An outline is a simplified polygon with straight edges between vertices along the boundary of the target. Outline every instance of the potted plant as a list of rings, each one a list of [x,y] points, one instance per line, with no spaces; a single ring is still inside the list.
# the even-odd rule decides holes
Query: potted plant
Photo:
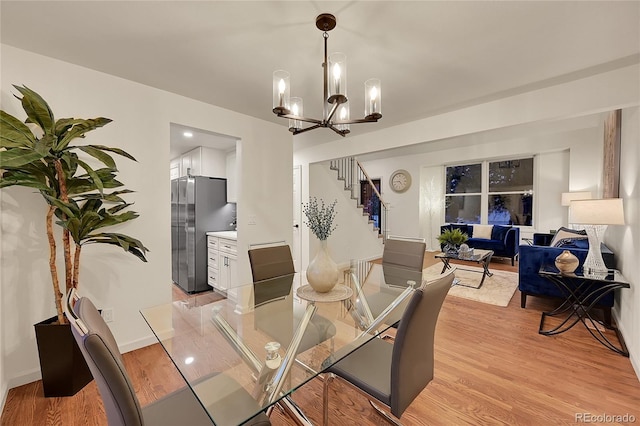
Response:
[[[438,240],[445,252],[457,252],[461,244],[465,243],[468,239],[468,235],[457,228],[447,229],[438,236]]]
[[[89,132],[110,123],[110,119],[102,117],[91,119],[64,118],[56,120],[50,107],[39,94],[25,86],[14,86],[23,97],[18,97],[27,116],[24,122],[0,109],[0,187],[23,186],[39,191],[48,207],[45,219],[49,249],[49,264],[54,304],[58,315],[35,325],[45,396],[64,396],[73,395],[92,379],[72,335],[62,307],[63,294],[61,290],[56,254],[57,241],[53,222],[62,228],[62,245],[64,256],[64,291],[78,287],[81,255],[83,247],[92,244],[106,244],[118,246],[145,262],[147,249],[138,239],[116,232],[103,232],[105,228],[138,218],[138,213],[127,209],[131,205],[120,196],[132,192],[116,179],[117,169],[112,153],[135,161],[134,157],[120,149],[97,145],[75,145],[71,143]],[[103,166],[95,169],[79,155],[85,155]],[[81,372],[71,373],[60,371],[64,367],[71,367],[78,364]],[[66,380],[66,383],[57,383],[58,379]],[[48,337],[49,329],[53,334]]]
[[[335,209],[337,200],[326,206],[323,200],[318,201],[316,197],[310,198],[308,204],[303,205],[303,211],[307,219],[304,223],[308,226],[312,233],[320,240],[321,246],[315,257],[309,264],[306,273],[307,280],[312,288],[319,293],[325,293],[331,291],[337,283],[339,272],[336,264],[330,256],[327,247],[327,239],[336,228],[333,222],[337,213]]]

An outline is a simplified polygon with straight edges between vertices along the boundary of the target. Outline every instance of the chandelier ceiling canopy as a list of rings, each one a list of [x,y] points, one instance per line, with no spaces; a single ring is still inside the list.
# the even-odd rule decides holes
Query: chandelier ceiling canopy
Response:
[[[350,132],[350,124],[377,122],[382,117],[381,110],[381,87],[379,79],[371,78],[365,82],[365,95],[364,118],[351,120],[347,95],[347,78],[346,55],[342,53],[333,53],[327,56],[327,41],[329,36],[328,32],[336,27],[336,18],[331,14],[326,13],[319,15],[316,19],[316,27],[323,32],[324,43],[323,80],[323,115],[322,119],[305,118],[303,111],[303,102],[301,98],[290,96],[290,76],[288,72],[281,70],[273,72],[273,111],[277,116],[289,119],[289,130],[295,135],[322,127],[330,129],[343,137]],[[313,125],[303,128],[303,122]]]

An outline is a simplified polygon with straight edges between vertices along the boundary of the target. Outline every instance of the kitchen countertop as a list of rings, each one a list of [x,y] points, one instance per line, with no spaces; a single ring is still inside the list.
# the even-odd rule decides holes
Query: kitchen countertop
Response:
[[[206,234],[207,236],[211,236],[229,239],[233,240],[237,240],[237,231],[214,231],[212,232],[207,232]]]

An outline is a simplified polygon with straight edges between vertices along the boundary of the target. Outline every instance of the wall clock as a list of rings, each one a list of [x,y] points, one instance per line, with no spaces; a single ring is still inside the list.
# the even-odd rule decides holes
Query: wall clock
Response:
[[[399,169],[395,171],[391,174],[390,181],[390,186],[393,191],[398,193],[402,193],[408,190],[411,184],[411,176],[408,171]]]

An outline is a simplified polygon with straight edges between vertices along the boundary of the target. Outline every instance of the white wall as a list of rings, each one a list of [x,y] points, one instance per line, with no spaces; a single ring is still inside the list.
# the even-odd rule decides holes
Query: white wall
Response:
[[[117,229],[138,238],[151,250],[146,264],[116,249],[97,246],[84,248],[80,275],[81,293],[92,298],[99,308],[113,308],[115,321],[110,324],[116,338],[123,350],[131,350],[155,341],[139,313],[140,308],[171,301],[169,144],[171,122],[178,123],[238,138],[238,212],[240,281],[249,282],[250,278],[246,248],[249,242],[273,238],[292,240],[291,188],[292,150],[291,136],[284,126],[280,126],[139,84],[1,44],[2,68],[1,104],[3,110],[24,119],[24,114],[11,84],[25,84],[40,93],[50,104],[58,118],[74,116],[85,118],[103,116],[113,119],[113,123],[88,135],[86,142],[123,148],[138,159],[137,164],[125,159],[118,161],[121,181],[137,192],[128,198],[142,217]],[[11,387],[39,378],[38,360],[32,325],[55,314],[47,268],[48,250],[44,227],[45,206],[39,196],[25,188],[9,188],[1,191],[2,251],[0,321],[3,343],[1,356],[4,375],[0,388],[6,383]],[[246,225],[250,214],[256,217],[256,225]]]
[[[640,251],[640,174],[637,170],[640,166],[640,113],[637,107],[623,110],[622,117],[620,179],[620,187],[619,196],[623,198],[626,226],[609,226],[604,238],[605,242],[616,255],[617,267],[626,279],[630,282],[631,288],[618,291],[614,311],[614,315],[630,353],[630,358],[637,375],[640,377],[640,265],[637,258]]]

